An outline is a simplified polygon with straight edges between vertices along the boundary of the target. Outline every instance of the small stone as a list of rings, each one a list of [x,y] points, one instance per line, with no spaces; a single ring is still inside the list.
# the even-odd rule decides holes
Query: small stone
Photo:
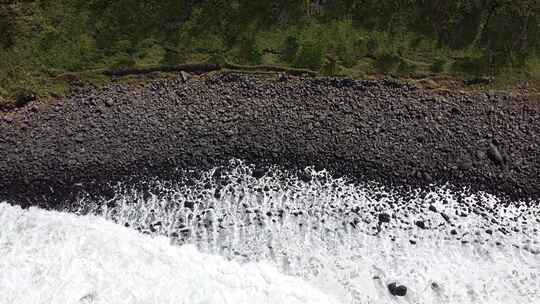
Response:
[[[192,75],[184,71],[181,71],[180,73],[183,81],[186,82],[192,77]]]
[[[428,209],[429,210],[433,212],[437,212],[437,210],[435,206],[431,205],[430,205]]]
[[[8,116],[5,116],[4,119],[7,123],[12,123],[13,122],[13,118]]]
[[[112,98],[110,98],[105,101],[106,106],[111,107],[114,105],[114,102]]]
[[[451,235],[457,235],[457,231],[454,229],[453,228],[450,232]]]
[[[405,296],[407,293],[407,287],[403,285],[398,285],[395,282],[388,284],[388,286],[387,286],[390,293],[391,294],[394,296]]]
[[[286,74],[284,73],[278,73],[278,75],[277,80],[281,82],[286,81],[288,78]]]

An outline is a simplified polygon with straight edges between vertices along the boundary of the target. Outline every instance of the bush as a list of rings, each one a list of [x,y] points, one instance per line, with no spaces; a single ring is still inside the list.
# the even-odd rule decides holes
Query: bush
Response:
[[[177,65],[185,62],[188,56],[188,50],[181,50],[179,51],[170,49],[166,49],[162,59],[160,63],[167,65]]]
[[[353,44],[353,50],[356,59],[364,57],[367,53],[368,52],[367,48],[367,44],[365,40],[361,38],[358,38]]]
[[[0,49],[7,49],[12,47],[15,43],[15,28],[13,20],[9,18],[0,18],[0,33],[2,33],[2,35],[0,35]]]
[[[400,59],[400,62],[397,68],[397,72],[401,75],[405,76],[409,76],[414,73],[415,73],[418,67],[416,64],[408,62],[402,59]]]
[[[392,72],[401,64],[402,60],[397,54],[393,53],[383,53],[381,56],[377,57],[376,61],[375,62],[375,68],[376,68],[378,72],[385,74]]]
[[[80,70],[95,63],[95,61],[98,57],[98,51],[96,47],[94,39],[90,35],[68,36],[64,33],[53,29],[48,29],[39,35],[33,43],[32,52],[34,62],[45,67],[63,70],[74,71]]]
[[[283,62],[290,63],[294,62],[300,46],[296,37],[292,36],[287,36],[281,48],[281,53],[280,58]]]
[[[129,69],[134,67],[136,63],[134,59],[130,56],[127,54],[121,54],[116,57],[116,58],[111,66],[112,69],[118,70]]]
[[[448,63],[446,58],[436,58],[430,68],[431,72],[436,73],[441,73],[445,71],[446,69],[447,63]]]
[[[475,76],[481,76],[489,73],[489,61],[487,56],[479,55],[481,56],[469,55],[454,62],[451,69],[455,72],[459,72]]]
[[[424,39],[422,36],[417,36],[412,39],[411,40],[409,44],[410,49],[415,50],[419,48],[422,43]]]
[[[369,55],[375,55],[379,48],[379,44],[377,40],[373,37],[369,38],[366,45],[367,49]]]
[[[337,56],[342,64],[344,66],[350,68],[354,66],[356,62],[356,61],[353,50],[347,47],[344,43],[340,43],[337,48]]]
[[[321,66],[323,62],[324,53],[323,48],[319,43],[313,42],[305,42],[301,47],[297,56],[294,62],[294,67],[308,68],[318,70]]]
[[[323,75],[328,76],[333,76],[337,75],[338,71],[338,67],[336,61],[332,60],[325,60],[321,68],[321,71]]]
[[[37,93],[30,89],[24,88],[20,88],[16,90],[15,95],[15,104],[13,104],[17,107],[22,107],[29,103],[29,102],[33,101],[37,99]]]
[[[222,65],[226,63],[226,59],[224,55],[220,53],[213,53],[215,54],[211,54],[207,61],[208,63]]]
[[[246,62],[250,64],[256,64],[254,65],[260,64],[262,63],[263,55],[261,51],[257,48],[256,44],[255,39],[249,38],[247,38],[240,41],[240,52],[241,60]]]

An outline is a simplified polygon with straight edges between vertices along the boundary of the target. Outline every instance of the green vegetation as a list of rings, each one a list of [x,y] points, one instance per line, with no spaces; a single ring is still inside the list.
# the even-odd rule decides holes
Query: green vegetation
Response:
[[[199,1],[177,0],[2,0],[0,6],[0,100],[13,100],[19,91],[28,90],[44,97],[64,94],[74,82],[103,81],[96,71],[160,65],[174,65],[189,62],[208,62],[248,65],[269,64],[312,69],[326,75],[345,75],[355,77],[378,75],[410,78],[441,77],[465,78],[495,75],[495,85],[510,87],[527,80],[531,87],[540,87],[540,0],[329,0],[323,1],[301,0],[207,0]]]

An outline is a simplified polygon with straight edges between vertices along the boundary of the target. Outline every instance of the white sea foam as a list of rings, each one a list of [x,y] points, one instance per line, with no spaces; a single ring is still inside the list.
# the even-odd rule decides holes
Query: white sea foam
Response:
[[[93,216],[77,217],[72,215],[33,209],[25,211],[2,202],[0,211],[0,303],[26,304],[37,303],[157,303],[338,303],[299,279],[279,273],[276,268],[264,263],[251,263],[240,265],[220,257],[201,253],[194,246],[188,245],[180,247],[171,246],[166,238],[152,238]]]

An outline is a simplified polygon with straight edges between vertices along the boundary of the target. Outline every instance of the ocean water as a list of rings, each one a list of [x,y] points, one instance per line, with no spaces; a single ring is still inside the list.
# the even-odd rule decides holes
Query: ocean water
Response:
[[[253,177],[253,167],[234,159],[228,166],[203,172],[199,177],[167,182],[156,180],[144,181],[144,189],[118,184],[115,198],[104,199],[82,196],[62,213],[36,209],[24,210],[6,203],[0,203],[0,303],[540,303],[540,207],[534,202],[509,202],[487,194],[453,190],[443,187],[403,194],[377,185],[352,183],[345,178],[334,178],[329,173],[306,168],[303,179],[290,172],[273,167],[261,178]],[[387,285],[394,282],[407,287],[407,294],[403,297],[390,294]]]

